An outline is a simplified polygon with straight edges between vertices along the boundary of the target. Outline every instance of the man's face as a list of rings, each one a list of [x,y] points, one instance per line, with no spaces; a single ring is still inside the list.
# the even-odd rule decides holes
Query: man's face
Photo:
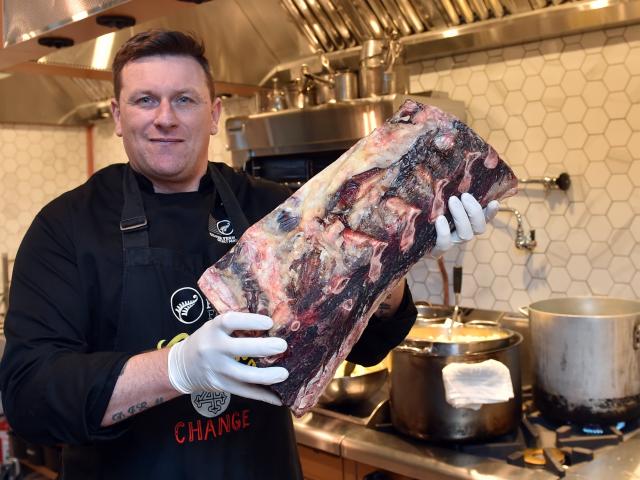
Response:
[[[187,56],[170,55],[146,57],[127,63],[121,71],[121,89],[119,98],[112,101],[112,109],[116,127],[115,133],[123,138],[124,147],[133,169],[143,174],[152,181],[156,192],[197,191],[200,179],[206,171],[209,136],[217,133],[217,125],[221,108],[219,99],[211,101],[205,74],[196,60]]]

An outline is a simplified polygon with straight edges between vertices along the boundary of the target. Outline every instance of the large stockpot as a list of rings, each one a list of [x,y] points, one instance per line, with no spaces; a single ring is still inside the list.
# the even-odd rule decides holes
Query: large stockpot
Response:
[[[522,402],[519,351],[522,337],[519,333],[497,327],[479,326],[454,328],[452,339],[440,340],[449,330],[440,324],[414,327],[402,344],[392,351],[390,407],[392,425],[399,431],[420,439],[439,441],[473,441],[493,438],[514,431],[520,420]],[[491,359],[496,360],[508,367],[515,397],[503,403],[485,404],[478,410],[454,407],[447,402],[442,374],[443,367],[455,362],[477,363]],[[475,341],[469,338],[482,338]]]
[[[534,401],[544,416],[552,419],[586,424],[595,423],[612,423],[640,417],[640,302],[632,300],[592,297],[570,297],[549,299],[531,304],[528,309],[529,314],[534,376]]]

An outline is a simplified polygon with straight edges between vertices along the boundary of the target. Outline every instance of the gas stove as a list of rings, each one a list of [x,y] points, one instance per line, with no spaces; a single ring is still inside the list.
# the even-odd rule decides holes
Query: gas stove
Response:
[[[640,420],[612,425],[577,425],[557,423],[544,418],[533,404],[530,388],[525,387],[523,393],[523,413],[521,422],[515,432],[488,441],[460,443],[441,443],[412,439],[411,441],[494,460],[525,469],[543,470],[560,479],[580,465],[590,462],[602,452],[620,445],[640,433]],[[384,388],[368,400],[357,405],[335,406],[327,407],[319,406],[313,409],[315,413],[382,432],[394,434],[406,438],[403,434],[395,430],[391,424],[388,397],[388,389]]]
[[[535,407],[530,397],[530,391],[525,388],[522,420],[516,432],[510,435],[482,443],[452,446],[461,451],[505,461],[511,465],[527,468],[543,469],[559,477],[564,477],[569,468],[593,460],[599,450],[620,444],[640,432],[640,423],[637,419],[632,422],[620,422],[614,425],[580,425],[554,422],[544,418]]]

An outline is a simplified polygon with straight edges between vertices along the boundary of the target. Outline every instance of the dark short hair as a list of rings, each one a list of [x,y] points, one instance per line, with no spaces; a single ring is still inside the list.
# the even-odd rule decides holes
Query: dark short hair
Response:
[[[158,29],[154,29],[139,33],[132,37],[123,44],[115,55],[112,65],[114,92],[117,101],[121,90],[121,72],[126,64],[144,57],[169,55],[188,56],[194,58],[201,66],[205,74],[211,99],[215,97],[214,83],[209,63],[205,55],[204,43],[193,35],[178,31],[173,31]]]

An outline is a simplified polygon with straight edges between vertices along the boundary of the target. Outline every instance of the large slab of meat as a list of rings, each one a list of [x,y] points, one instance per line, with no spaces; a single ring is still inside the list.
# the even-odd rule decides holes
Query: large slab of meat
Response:
[[[489,201],[514,194],[518,179],[492,148],[463,123],[439,109],[407,100],[391,118],[308,182],[280,206],[246,231],[234,248],[204,273],[199,281],[200,288],[220,313],[232,310],[266,314],[273,318],[274,326],[267,334],[286,339],[289,349],[282,355],[256,361],[259,366],[280,365],[290,370],[289,379],[270,387],[297,416],[302,415],[314,405],[336,370],[360,336],[374,312],[396,282],[406,274],[410,267],[434,248],[436,237],[434,222],[439,214],[448,214],[447,198],[469,191],[484,207]]]

